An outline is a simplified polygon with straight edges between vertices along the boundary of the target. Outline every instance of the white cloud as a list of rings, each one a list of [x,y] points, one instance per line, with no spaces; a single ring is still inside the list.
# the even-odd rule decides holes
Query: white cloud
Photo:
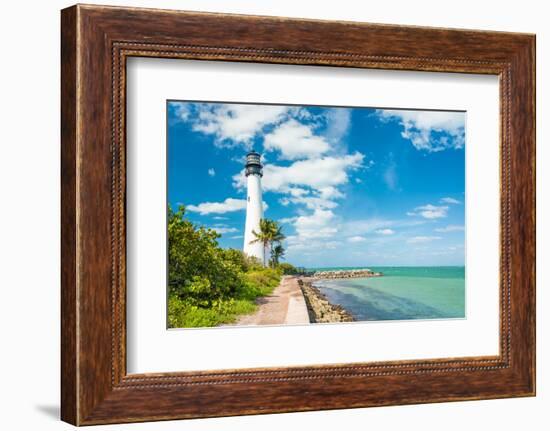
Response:
[[[185,208],[189,211],[193,212],[197,212],[202,215],[210,214],[213,213],[220,214],[242,210],[246,209],[246,205],[247,203],[245,199],[240,199],[228,198],[222,202],[206,202],[196,205],[189,205]]]
[[[351,243],[356,243],[363,242],[367,239],[365,237],[359,236],[353,236],[348,238],[347,237],[347,241]]]
[[[338,232],[334,222],[335,217],[333,212],[331,210],[319,209],[315,209],[312,214],[298,216],[294,222],[294,226],[297,234],[293,241],[299,242],[313,238],[330,238]]]
[[[194,104],[195,109],[192,114],[187,114],[186,121],[192,121],[193,130],[202,133],[215,136],[218,145],[248,144],[256,134],[268,125],[278,123],[284,119],[290,108],[285,106],[257,105],[233,104],[217,104],[203,103],[201,104]]]
[[[394,230],[387,228],[385,229],[379,229],[375,231],[377,234],[384,235],[392,235],[396,232]]]
[[[364,156],[360,153],[356,153],[339,157],[328,156],[321,158],[296,161],[289,166],[280,166],[272,164],[267,164],[264,168],[264,176],[262,182],[262,186],[265,191],[285,192],[293,186],[304,187],[310,187],[320,191],[324,188],[333,187],[347,183],[349,179],[348,171],[357,169],[362,166]],[[246,179],[243,171],[233,177],[235,186],[239,188],[244,188],[246,184]]]
[[[208,175],[212,177],[213,177],[217,174],[216,173],[214,168],[210,168],[209,170],[208,168]]]
[[[448,226],[441,228],[436,228],[435,231],[440,233],[444,233],[458,231],[464,231],[464,226],[460,225],[448,225]]]
[[[447,206],[437,206],[429,204],[417,207],[413,211],[407,212],[407,215],[412,216],[421,216],[427,219],[433,219],[442,218],[446,217],[449,207]]]
[[[324,137],[314,135],[312,127],[301,123],[292,118],[278,126],[270,133],[265,136],[264,141],[264,149],[267,151],[273,151],[278,150],[281,154],[281,159],[292,160],[307,158],[318,157],[329,150],[330,146]]]
[[[340,198],[344,197],[344,194],[335,187],[331,186],[327,186],[329,187],[323,187],[318,189],[321,198],[326,199],[333,199]]]
[[[229,238],[234,239],[242,239],[243,237],[243,235],[234,235],[236,236],[232,236]]]
[[[416,237],[408,238],[407,242],[412,244],[419,243],[424,243],[442,239],[441,237],[437,236],[414,236]]]
[[[281,201],[282,204],[286,206],[289,202],[296,204],[304,204],[307,208],[312,209],[323,208],[328,209],[332,209],[338,206],[337,203],[328,199],[324,199],[320,197],[310,196],[301,196],[299,197],[283,198]]]
[[[232,212],[246,209],[247,201],[244,199],[240,199],[228,198],[222,202],[206,202],[196,205],[187,205],[186,210],[193,212],[197,212],[201,215],[216,214],[223,214],[228,212]],[[266,211],[269,207],[267,203],[263,200],[263,210]],[[226,219],[223,217],[214,217],[214,219],[221,220]]]
[[[305,189],[293,187],[285,191],[291,195],[288,197],[282,197],[278,202],[284,206],[287,206],[291,203],[298,205],[304,205],[309,209],[332,209],[337,207],[338,203],[333,200],[344,197],[344,194],[334,187],[330,186],[321,188],[313,192]]]
[[[170,106],[172,106],[174,110],[174,112],[176,116],[179,121],[186,121],[188,118],[190,114],[189,105],[189,103],[185,102],[170,102]]]
[[[309,194],[309,191],[305,189],[296,187],[293,187],[288,190],[291,196],[295,197],[299,197],[304,195]]]
[[[396,120],[403,128],[401,135],[404,138],[410,140],[416,149],[431,152],[441,151],[448,148],[463,149],[464,141],[465,113],[461,112],[427,111],[397,110],[376,110],[379,117],[386,121]]]
[[[440,200],[441,203],[452,204],[461,204],[462,202],[456,199],[449,197],[445,197]]]

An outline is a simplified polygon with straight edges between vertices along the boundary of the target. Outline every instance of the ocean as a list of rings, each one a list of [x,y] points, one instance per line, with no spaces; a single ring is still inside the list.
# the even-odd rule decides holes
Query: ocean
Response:
[[[382,277],[376,277],[349,279],[320,280],[313,283],[328,299],[331,303],[340,305],[353,315],[357,321],[465,318],[465,267],[367,267],[374,271],[383,273]],[[361,268],[314,268],[318,270],[360,269]]]

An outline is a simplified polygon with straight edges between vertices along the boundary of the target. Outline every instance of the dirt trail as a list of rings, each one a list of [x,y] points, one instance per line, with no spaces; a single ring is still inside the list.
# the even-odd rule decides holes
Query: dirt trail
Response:
[[[301,290],[295,277],[288,276],[284,276],[279,286],[269,295],[258,299],[259,308],[254,314],[242,316],[234,325],[248,326],[251,325],[271,325],[294,324],[308,324],[310,323],[306,304]]]

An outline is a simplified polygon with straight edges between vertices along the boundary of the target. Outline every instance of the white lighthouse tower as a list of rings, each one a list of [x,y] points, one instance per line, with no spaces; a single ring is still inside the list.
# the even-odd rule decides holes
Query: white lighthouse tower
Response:
[[[253,231],[260,232],[260,221],[263,217],[262,189],[261,184],[262,172],[261,155],[255,151],[251,151],[247,155],[246,159],[245,172],[247,179],[247,196],[246,219],[244,235],[244,245],[243,252],[250,256],[255,257],[264,263],[264,245],[260,242],[250,243],[256,239]]]

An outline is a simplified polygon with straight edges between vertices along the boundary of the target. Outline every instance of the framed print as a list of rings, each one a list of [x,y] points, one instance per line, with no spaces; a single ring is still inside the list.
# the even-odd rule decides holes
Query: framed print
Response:
[[[79,5],[62,12],[62,420],[81,425],[527,396],[535,395],[535,125],[534,35]]]

